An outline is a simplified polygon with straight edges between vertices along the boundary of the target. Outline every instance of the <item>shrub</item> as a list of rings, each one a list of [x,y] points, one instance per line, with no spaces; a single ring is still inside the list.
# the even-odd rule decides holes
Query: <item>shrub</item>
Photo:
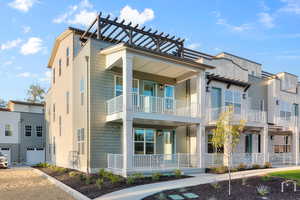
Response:
[[[55,166],[50,166],[50,167],[54,172],[63,173],[67,173],[68,171],[68,169],[66,168]]]
[[[128,177],[127,176],[126,183],[129,184],[134,184],[135,183],[135,179],[137,179],[132,175]]]
[[[269,162],[265,162],[264,167],[265,168],[272,168],[272,164]]]
[[[106,177],[107,171],[106,173],[105,169],[101,168],[103,169],[100,169],[98,173],[99,177],[103,178]]]
[[[239,172],[240,171],[247,169],[247,167],[244,163],[240,163],[237,168]]]
[[[46,168],[50,167],[51,166],[47,163],[39,163],[35,165],[35,167]]]
[[[96,181],[96,186],[100,189],[102,189],[104,183],[104,179],[102,178],[98,178]]]
[[[214,172],[218,174],[222,174],[228,172],[228,167],[226,166],[221,166],[214,168]]]
[[[178,169],[176,169],[175,171],[174,169],[174,174],[176,178],[180,178],[182,175],[182,171]]]
[[[253,164],[252,167],[254,169],[260,169],[262,167],[258,164]]]
[[[152,180],[154,181],[158,181],[162,175],[162,174],[158,172],[153,174],[152,175]]]
[[[113,176],[115,175],[111,172],[105,172],[104,175],[105,178],[109,179]]]
[[[71,171],[70,173],[69,171],[69,176],[72,177],[74,177],[78,175],[79,173],[75,171]]]
[[[80,173],[79,178],[81,181],[85,181],[86,180],[86,176],[83,174],[81,174]]]
[[[120,183],[122,180],[120,176],[115,175],[111,175],[109,178],[111,183],[113,184]]]
[[[268,181],[272,178],[270,176],[264,175],[266,176],[262,176],[261,179],[263,181]]]
[[[236,168],[231,168],[231,172],[237,172],[239,170]]]
[[[221,186],[217,181],[215,181],[211,183],[211,185],[214,189],[218,189],[222,187]]]
[[[257,191],[259,195],[264,196],[270,193],[270,190],[268,186],[263,185],[259,185],[258,187],[257,185]]]
[[[144,177],[145,176],[141,173],[135,173],[131,175],[134,177],[136,178],[134,179],[143,179]]]
[[[88,185],[93,183],[93,177],[89,175],[87,176],[86,176],[85,180],[85,184],[87,184]]]

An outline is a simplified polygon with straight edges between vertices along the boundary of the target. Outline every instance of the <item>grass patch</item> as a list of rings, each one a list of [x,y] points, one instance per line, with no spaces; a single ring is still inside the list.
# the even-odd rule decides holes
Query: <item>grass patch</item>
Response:
[[[294,180],[297,181],[298,184],[300,184],[300,170],[290,170],[286,171],[283,171],[270,173],[267,175],[275,177],[280,177],[286,179]]]

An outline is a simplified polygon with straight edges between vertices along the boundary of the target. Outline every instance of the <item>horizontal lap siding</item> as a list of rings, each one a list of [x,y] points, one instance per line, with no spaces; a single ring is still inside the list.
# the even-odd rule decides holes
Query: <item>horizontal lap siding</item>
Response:
[[[114,85],[114,78],[113,73],[109,71],[105,71],[105,65],[104,67],[105,60],[103,56],[98,54],[99,50],[105,47],[105,44],[102,42],[92,40],[91,43],[90,73],[90,107],[91,111],[90,116],[90,131],[91,161],[91,168],[102,168],[107,167],[107,162],[106,157],[107,153],[120,153],[121,149],[121,124],[111,123],[105,123],[106,115],[106,109],[105,102],[113,97]]]

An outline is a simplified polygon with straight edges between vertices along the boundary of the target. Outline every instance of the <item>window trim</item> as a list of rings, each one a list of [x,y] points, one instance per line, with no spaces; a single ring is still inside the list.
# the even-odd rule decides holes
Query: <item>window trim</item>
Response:
[[[153,154],[156,154],[156,129],[146,128],[134,128],[133,131],[133,146],[134,154],[137,155],[153,155],[151,154],[146,154],[146,144],[148,143],[152,143],[154,147]],[[135,131],[137,130],[143,130],[144,138],[144,140],[142,141],[136,141],[135,138]],[[144,150],[143,154],[136,154],[135,151],[135,144],[137,143],[143,143],[143,152]],[[146,131],[148,130],[153,130],[154,136],[154,140],[152,141],[147,141],[146,138]]]

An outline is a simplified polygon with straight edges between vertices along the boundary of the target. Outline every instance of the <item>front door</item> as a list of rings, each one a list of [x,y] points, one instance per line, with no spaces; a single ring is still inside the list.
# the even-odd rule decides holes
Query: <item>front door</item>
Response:
[[[165,101],[164,103],[165,111],[170,112],[174,112],[175,110],[175,104],[174,100],[175,96],[174,87],[175,86],[167,85],[165,87],[164,93]]]
[[[163,133],[163,148],[165,156],[164,157],[165,160],[172,160],[173,155],[175,152],[175,131],[171,130],[164,130]]]
[[[144,106],[144,111],[147,112],[155,112],[156,108],[156,101],[157,99],[155,98],[156,94],[156,83],[151,81],[143,81],[143,86]]]

